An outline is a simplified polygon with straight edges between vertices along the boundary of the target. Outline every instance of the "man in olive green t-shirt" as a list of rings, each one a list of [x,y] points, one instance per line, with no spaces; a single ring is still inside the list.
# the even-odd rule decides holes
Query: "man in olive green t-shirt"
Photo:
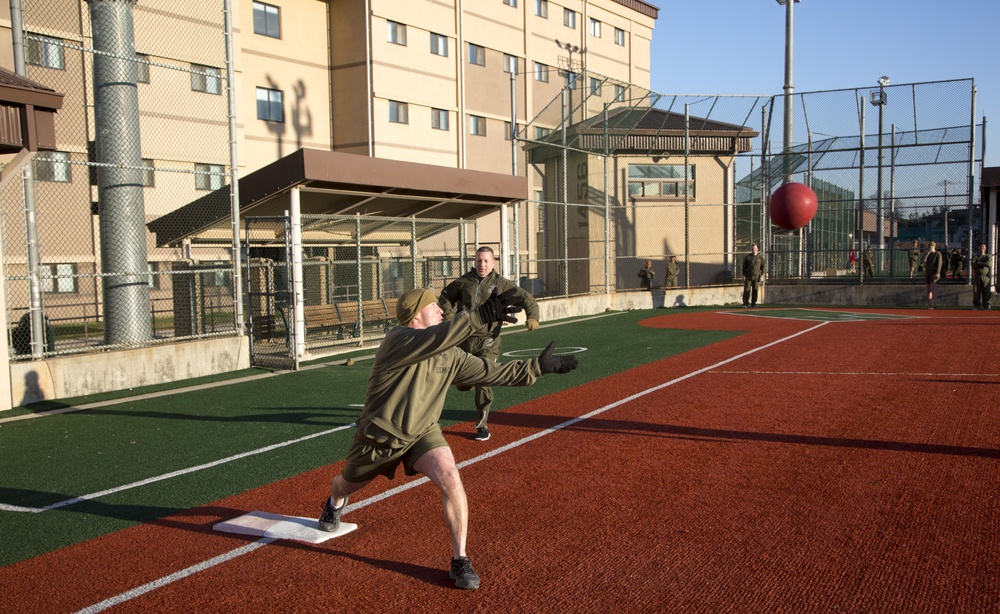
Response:
[[[348,496],[360,490],[381,474],[392,480],[400,463],[408,475],[424,474],[441,490],[446,524],[451,535],[453,550],[450,574],[457,587],[471,590],[479,587],[480,580],[466,554],[468,511],[467,499],[455,460],[438,424],[448,387],[452,384],[463,386],[488,385],[523,386],[532,384],[544,373],[568,373],[578,365],[574,356],[554,356],[554,341],[536,359],[512,361],[502,364],[478,358],[457,347],[473,333],[502,321],[516,321],[512,314],[519,310],[494,292],[478,309],[460,312],[449,322],[442,322],[442,311],[433,292],[427,288],[405,292],[397,304],[398,325],[387,334],[375,354],[364,405],[342,472],[332,479],[330,498],[325,501],[319,524],[321,530],[335,532],[340,526],[340,517],[348,503]]]

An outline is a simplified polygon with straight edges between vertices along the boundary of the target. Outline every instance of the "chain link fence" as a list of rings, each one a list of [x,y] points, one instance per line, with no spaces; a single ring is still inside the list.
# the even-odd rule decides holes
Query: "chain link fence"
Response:
[[[22,40],[25,77],[65,95],[63,106],[56,115],[57,151],[38,151],[25,181],[11,181],[3,192],[4,273],[7,280],[7,311],[13,359],[41,357],[31,344],[32,313],[39,313],[46,330],[41,354],[54,355],[100,349],[141,346],[160,341],[235,334],[233,250],[229,248],[157,248],[144,224],[198,198],[221,200],[226,207],[230,179],[230,141],[223,2],[185,3],[182,14],[165,2],[76,2],[45,0],[22,0]]]
[[[756,241],[764,249],[770,280],[908,281],[914,249],[919,260],[932,240],[949,253],[949,279],[965,280],[968,249],[985,235],[978,205],[980,153],[976,151],[975,88],[972,79],[795,94],[790,103],[795,128],[789,146],[782,144],[782,96],[665,95],[567,66],[561,71],[569,84],[536,118],[515,128],[515,168],[537,185],[528,201],[512,205],[507,236],[511,252],[501,271],[540,298],[638,290],[638,270],[651,260],[657,288],[667,282],[670,258],[678,265],[676,285],[681,288],[739,282],[742,257]],[[289,247],[247,243],[247,269],[237,267],[242,253],[237,238],[159,248],[145,225],[195,200],[214,210],[232,209],[233,130],[223,2],[183,3],[183,11],[166,2],[83,2],[64,0],[22,0],[24,76],[66,96],[56,117],[57,151],[38,152],[25,181],[10,181],[0,193],[10,351],[15,360],[239,333],[244,324],[287,348],[296,328],[279,304]],[[362,343],[383,335],[399,293],[416,285],[439,289],[468,270],[480,238],[477,223],[466,221],[303,216],[302,268],[303,342],[309,352]],[[767,198],[785,179],[810,184],[820,199],[814,222],[799,232],[776,232],[767,219]]]
[[[789,105],[794,131],[786,151],[783,141],[783,96],[667,96],[586,72],[565,75],[574,83],[517,134],[525,149],[518,163],[539,170],[545,185],[526,206],[527,218],[512,222],[513,250],[520,256],[509,267],[518,272],[523,286],[541,296],[564,296],[640,288],[639,270],[651,260],[655,286],[692,287],[731,283],[742,278],[741,260],[755,242],[765,253],[769,280],[905,282],[918,272],[929,242],[936,241],[950,255],[949,279],[966,280],[970,246],[986,237],[978,201],[981,154],[976,152],[975,87],[970,79],[795,94]],[[812,223],[792,233],[771,225],[767,209],[769,195],[787,180],[811,185],[820,203]],[[680,270],[673,279],[671,258]]]

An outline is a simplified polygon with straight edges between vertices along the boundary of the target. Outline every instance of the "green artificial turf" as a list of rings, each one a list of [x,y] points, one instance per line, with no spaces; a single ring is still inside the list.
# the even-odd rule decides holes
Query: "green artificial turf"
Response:
[[[335,364],[199,390],[187,390],[143,400],[122,399],[121,403],[34,419],[0,423],[0,503],[39,509],[76,497],[97,493],[328,431],[333,432],[185,474],[38,513],[0,511],[5,535],[0,542],[0,566],[139,523],[147,522],[338,461],[344,457],[364,396],[371,361],[366,359],[351,365]],[[503,335],[503,352],[533,357],[552,339],[559,348],[578,348],[579,368],[567,375],[543,377],[532,387],[496,389],[495,411],[735,336],[740,332],[666,329],[637,326],[641,320],[677,312],[663,309],[616,313],[546,326],[537,331]],[[441,426],[474,419],[473,392],[449,391]]]

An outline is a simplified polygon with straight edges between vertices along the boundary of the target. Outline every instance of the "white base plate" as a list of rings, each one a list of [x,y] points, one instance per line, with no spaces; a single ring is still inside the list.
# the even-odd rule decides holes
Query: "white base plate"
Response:
[[[255,511],[233,519],[216,524],[213,529],[217,531],[247,535],[280,539],[288,539],[310,543],[321,543],[333,538],[342,536],[357,529],[358,525],[342,522],[336,532],[328,532],[319,530],[317,518],[295,517],[259,511]]]

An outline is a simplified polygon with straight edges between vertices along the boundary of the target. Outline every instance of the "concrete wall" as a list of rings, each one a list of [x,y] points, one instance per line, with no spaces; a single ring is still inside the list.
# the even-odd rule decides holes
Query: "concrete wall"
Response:
[[[38,361],[11,363],[10,368],[10,400],[13,407],[44,400],[52,400],[177,381],[249,368],[249,337],[226,337],[167,344],[137,349],[59,357]]]

